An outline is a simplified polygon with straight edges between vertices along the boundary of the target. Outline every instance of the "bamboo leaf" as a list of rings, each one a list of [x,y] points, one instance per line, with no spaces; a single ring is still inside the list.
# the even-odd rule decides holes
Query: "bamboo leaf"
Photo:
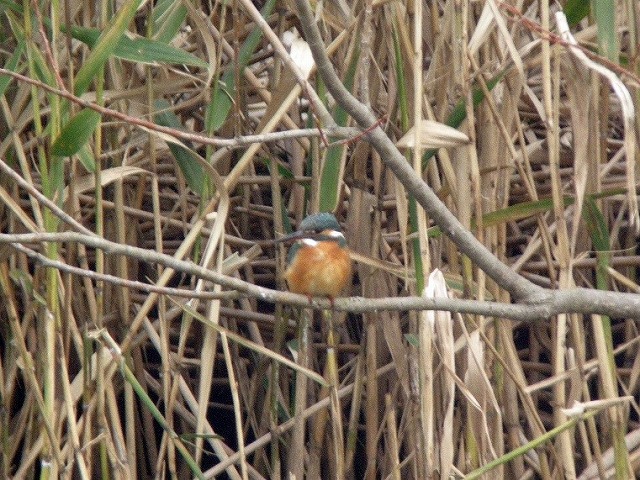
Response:
[[[173,0],[159,0],[154,6],[152,18],[153,26],[153,38],[159,42],[168,43],[173,40],[183,25],[187,15],[187,8],[180,2]]]
[[[20,5],[17,3],[10,0],[0,0],[0,13],[4,13],[3,10],[8,9],[13,11],[17,13],[22,13],[22,9]]]
[[[89,55],[87,59],[77,73],[75,85],[75,91],[76,95],[80,95],[88,90],[90,84],[96,75],[113,52],[122,38],[127,27],[133,18],[143,0],[130,0],[122,4],[113,20],[102,33],[98,39],[94,48]]]
[[[607,269],[610,265],[611,251],[610,237],[605,218],[592,196],[587,196],[585,199],[582,212],[582,216],[594,247],[597,253],[596,284],[598,289],[605,290],[609,288]]]
[[[89,108],[85,108],[72,117],[69,121],[63,128],[60,134],[53,143],[51,149],[51,153],[56,156],[71,156],[77,153],[83,145],[88,142],[100,121],[101,115],[97,112]]]
[[[5,69],[12,71],[16,71],[17,66],[20,59],[24,51],[24,43],[20,42],[19,46],[15,50],[11,56],[7,61],[4,66]],[[0,76],[0,96],[4,95],[5,92],[11,80],[11,78],[7,76]]]
[[[253,53],[257,47],[262,37],[262,32],[259,28],[255,28],[249,35],[240,49],[237,61],[238,63],[238,68],[229,68],[219,82],[215,82],[211,102],[208,106],[206,114],[206,128],[208,132],[214,132],[221,128],[227,118],[234,101],[236,93],[235,88],[236,82],[235,73],[237,69],[241,73],[247,65]],[[271,13],[276,3],[276,0],[268,0],[265,4],[261,11],[264,18],[268,17]]]
[[[335,145],[327,149],[324,163],[322,167],[321,176],[319,186],[319,212],[330,212],[335,210],[338,202],[340,188],[342,183],[341,178],[341,172],[343,171],[346,149],[346,145]],[[360,56],[358,47],[353,54],[345,75],[343,83],[350,92],[353,88],[355,76]],[[348,114],[341,106],[337,106],[334,116],[337,125],[346,126],[348,121]]]
[[[584,220],[594,246],[597,251],[604,252],[610,251],[610,240],[609,231],[607,227],[605,219],[592,196],[586,196],[583,208],[583,220]]]
[[[188,184],[190,189],[199,195],[203,194],[203,189],[205,184],[204,171],[202,167],[198,162],[194,160],[190,151],[191,147],[186,141],[183,146],[177,142],[168,142],[168,146]],[[185,130],[178,117],[170,110],[171,106],[166,100],[160,99],[155,102],[155,107],[158,112],[154,116],[155,122],[159,125],[181,130]]]
[[[616,31],[616,2],[613,0],[592,0],[593,14],[597,27],[598,50],[610,60],[617,63],[618,59],[619,47]]]
[[[547,198],[534,201],[523,202],[492,212],[483,215],[483,224],[484,228],[520,220],[531,217],[537,214],[549,212],[553,210],[553,202],[551,198]],[[622,188],[603,190],[603,191],[597,194],[589,195],[585,197],[592,203],[596,200],[626,193],[626,189]],[[594,212],[583,213],[583,218],[588,224],[588,228],[594,228],[601,236],[606,230],[606,226],[598,225],[596,219]],[[429,236],[433,238],[438,237],[442,234],[439,227],[433,227],[429,229]],[[564,196],[563,201],[564,208],[571,205],[576,201],[572,196]],[[609,240],[604,241],[600,244],[609,248]],[[477,224],[476,219],[472,220],[472,227],[475,228]]]
[[[77,153],[77,157],[83,166],[87,171],[91,173],[95,172],[96,166],[95,158],[92,153],[91,149],[89,147],[88,143],[80,148]]]
[[[112,54],[116,57],[128,61],[136,63],[153,64],[177,64],[186,65],[208,69],[208,63],[189,53],[159,40],[141,37],[131,38],[125,35],[120,38],[114,48]],[[95,47],[100,36],[100,31],[92,28],[74,27],[69,29],[72,37],[83,42],[93,49]]]
[[[578,23],[588,15],[590,11],[590,0],[568,0],[564,8],[564,12],[569,24],[574,27]]]

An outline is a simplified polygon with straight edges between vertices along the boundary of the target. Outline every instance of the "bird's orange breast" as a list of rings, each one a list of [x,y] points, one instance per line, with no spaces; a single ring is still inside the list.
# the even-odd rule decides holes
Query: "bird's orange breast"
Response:
[[[351,281],[352,275],[352,269],[351,260],[347,249],[340,247],[336,241],[322,241],[313,246],[303,244],[299,249],[284,274],[290,291],[304,295],[336,297]]]

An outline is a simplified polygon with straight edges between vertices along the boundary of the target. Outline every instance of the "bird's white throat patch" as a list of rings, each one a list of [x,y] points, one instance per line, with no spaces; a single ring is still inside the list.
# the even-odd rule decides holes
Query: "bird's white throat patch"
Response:
[[[344,239],[344,235],[341,232],[333,230],[326,230],[321,234],[332,239],[340,239],[340,238]],[[314,239],[308,238],[302,238],[300,241],[302,244],[310,247],[314,247],[318,245],[319,241]]]

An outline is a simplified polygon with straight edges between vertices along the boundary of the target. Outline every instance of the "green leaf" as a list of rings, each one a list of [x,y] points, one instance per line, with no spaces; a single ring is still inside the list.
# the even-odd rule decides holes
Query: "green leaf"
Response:
[[[33,283],[31,275],[27,272],[20,268],[15,269],[10,269],[9,275],[12,281],[17,285],[21,286],[29,295],[33,290]]]
[[[397,17],[394,17],[394,22],[392,32],[393,43],[394,47],[395,63],[396,82],[398,86],[398,100],[400,111],[402,133],[405,133],[410,128],[409,119],[407,83],[405,78],[402,51],[398,32]]]
[[[87,171],[91,173],[94,173],[96,169],[96,165],[95,158],[92,153],[91,149],[89,148],[88,144],[84,144],[80,149],[77,154],[77,158],[78,158],[80,162]]]
[[[523,202],[483,215],[483,226],[487,227],[528,218],[540,213],[544,213],[552,210],[553,206],[553,202],[551,198],[541,199],[542,200]],[[574,199],[570,197],[563,197],[565,207],[573,203]]]
[[[19,44],[10,57],[7,61],[4,66],[5,69],[11,71],[16,71],[17,66],[20,59],[24,50],[24,44],[21,40]],[[0,76],[0,97],[4,94],[7,88],[11,81],[11,77],[7,76]]]
[[[274,165],[275,165],[278,177],[281,178],[289,179],[293,180],[295,177],[290,169],[285,166],[279,162],[273,160],[267,159],[261,159],[263,164],[268,168],[271,173]]]
[[[410,127],[409,112],[409,103],[410,103],[404,69],[404,64],[401,45],[398,31],[399,29],[397,16],[394,19],[393,38],[395,58],[395,64],[396,82],[398,86],[398,102],[400,110],[401,122],[401,128],[403,133],[408,131]],[[420,247],[420,240],[418,236],[414,236],[410,243],[413,254],[413,264],[416,281],[416,285],[417,291],[422,292],[424,288],[424,269]],[[409,228],[412,234],[417,233],[418,221],[418,212],[416,199],[413,195],[409,195],[408,201],[409,219]],[[424,153],[422,163],[426,165],[426,159],[427,152]],[[430,230],[426,234],[431,235]]]
[[[120,370],[124,379],[131,385],[133,390],[136,394],[144,406],[149,412],[160,426],[173,438],[178,436],[172,429],[147,393],[145,389],[136,378],[135,374],[131,371],[122,357],[119,361]],[[175,443],[174,445],[193,474],[196,478],[204,480],[205,477],[196,461],[192,457],[182,443]]]
[[[63,24],[60,28],[63,32],[68,33],[75,39],[84,43],[94,50],[89,59],[82,68],[89,72],[86,63],[94,61],[97,66],[98,60],[103,59],[103,63],[111,55],[126,61],[149,64],[176,64],[187,65],[206,69],[210,68],[207,62],[181,49],[172,46],[167,43],[173,39],[183,22],[186,15],[186,8],[177,2],[172,2],[172,6],[178,6],[168,11],[169,15],[162,18],[165,23],[159,23],[159,27],[166,27],[157,38],[151,39],[137,36],[132,38],[124,34],[124,29],[120,32],[121,36],[117,39],[116,32],[107,32],[107,29],[101,38],[101,30],[77,26],[68,27]],[[50,27],[51,21],[45,18],[44,22]],[[0,7],[6,0],[0,0]],[[81,76],[81,82],[87,81]],[[106,44],[109,40],[113,44]]]
[[[89,86],[114,50],[122,38],[127,27],[134,17],[138,8],[143,0],[129,0],[121,5],[116,15],[100,36],[95,46],[84,63],[77,73],[75,85],[75,94],[80,95],[84,93],[88,90]]]
[[[523,202],[506,207],[483,215],[482,223],[484,228],[491,227],[497,225],[520,220],[531,217],[537,214],[549,212],[553,209],[553,202],[551,198],[539,199],[541,200]],[[597,194],[587,196],[591,202],[601,198],[624,194],[627,189],[612,189],[605,190]],[[429,229],[429,237],[436,238],[442,235],[440,228],[436,226]],[[572,196],[563,196],[563,203],[564,207],[571,205],[576,201]],[[477,225],[476,219],[472,219],[471,225],[474,229]],[[590,220],[585,217],[585,212],[583,209],[583,217],[585,221]]]
[[[187,15],[187,9],[181,2],[173,0],[159,0],[154,7],[152,16],[153,34],[154,39],[164,43],[168,43],[173,40],[184,23]]]
[[[44,56],[44,52],[36,48],[31,48],[30,53],[32,57],[35,71],[38,79],[50,86],[56,86],[56,83],[54,75],[52,71],[49,67],[48,61]]]
[[[586,196],[583,205],[582,216],[594,247],[597,253],[596,282],[597,289],[606,290],[609,289],[607,269],[610,263],[611,254],[610,237],[604,216],[592,196]]]
[[[208,69],[208,63],[185,51],[174,47],[161,41],[149,39],[142,37],[130,38],[125,35],[119,39],[112,52],[115,57],[136,63],[153,64],[179,64],[193,66]],[[91,48],[95,47],[100,36],[100,31],[96,29],[80,27],[72,27],[70,30],[72,37],[86,44]]]
[[[0,14],[3,14],[5,9],[8,9],[18,13],[22,13],[22,8],[18,3],[8,0],[0,0]]]
[[[504,465],[516,458],[520,457],[530,450],[539,448],[547,442],[555,439],[558,435],[566,430],[574,428],[579,423],[595,416],[599,410],[591,410],[579,416],[574,417],[543,434],[505,454],[493,460],[470,472],[466,473],[465,478],[471,480],[484,477],[491,478],[491,474],[487,475],[491,470],[499,466]]]
[[[58,199],[58,204],[63,197],[63,192],[65,184],[65,161],[63,157],[52,155],[49,161],[48,180],[53,191],[52,199]],[[57,217],[53,216],[51,217],[51,229],[58,228],[54,225],[58,225],[60,221]]]
[[[594,18],[597,25],[597,37],[599,52],[613,62],[618,62],[618,55],[619,51],[618,40],[616,29],[616,2],[613,0],[592,0],[592,5]]]
[[[137,63],[155,64],[159,63],[188,65],[205,69],[209,67],[208,63],[185,51],[162,42],[141,37],[133,39],[124,36],[120,41],[114,53],[120,58]]]
[[[94,48],[99,38],[101,33],[98,29],[92,28],[82,27],[76,26],[72,26],[68,28],[62,24],[61,29],[64,33],[68,33],[75,39],[80,41],[84,43],[91,48]]]
[[[204,171],[202,167],[192,156],[190,143],[184,142],[187,148],[174,143],[168,142],[168,146],[178,165],[190,189],[198,195],[202,195],[205,183]],[[170,110],[171,106],[165,99],[159,99],[154,103],[155,109],[159,112],[154,115],[154,119],[157,124],[163,126],[181,130],[185,130],[178,117]]]
[[[339,191],[341,184],[340,176],[343,169],[343,165],[345,158],[346,145],[340,144],[328,148],[325,155],[325,160],[323,164],[319,186],[319,212],[331,212],[335,210],[339,197]],[[360,51],[357,47],[353,53],[352,57],[347,69],[343,83],[346,89],[350,91],[353,89],[354,81],[360,55]],[[334,117],[337,125],[342,126],[346,126],[348,121],[348,114],[342,107],[338,105],[335,110]]]
[[[214,83],[212,100],[207,109],[206,116],[206,131],[211,133],[215,132],[223,125],[227,118],[235,97],[235,73],[237,69],[241,73],[247,65],[253,53],[257,47],[262,37],[262,30],[258,28],[254,28],[241,47],[238,56],[238,68],[229,68],[225,73],[220,81]],[[271,13],[276,3],[276,0],[268,0],[263,7],[261,11],[263,18],[267,18]]]
[[[610,251],[610,237],[604,216],[598,207],[596,202],[592,196],[585,196],[583,207],[582,216],[592,241],[595,250],[601,252],[606,252]]]
[[[420,343],[417,335],[413,334],[405,334],[404,336],[408,343],[410,345],[416,348],[419,348]]]
[[[86,144],[91,137],[101,119],[101,115],[97,112],[89,108],[85,108],[73,117],[69,121],[63,128],[59,135],[53,143],[51,149],[52,155],[61,157],[74,155],[79,151],[82,146]]]
[[[464,99],[461,99],[456,105],[444,124],[454,128],[458,128],[466,118],[466,104]],[[479,87],[475,87],[472,92],[473,106],[476,107],[485,99],[484,91]],[[487,89],[490,91],[496,86],[506,73],[506,70],[505,70],[486,82]],[[426,168],[429,160],[438,151],[434,149],[430,149],[425,151],[422,158],[422,169]]]
[[[569,25],[574,26],[578,23],[588,15],[590,11],[590,0],[568,0],[564,8],[564,12],[567,19]]]

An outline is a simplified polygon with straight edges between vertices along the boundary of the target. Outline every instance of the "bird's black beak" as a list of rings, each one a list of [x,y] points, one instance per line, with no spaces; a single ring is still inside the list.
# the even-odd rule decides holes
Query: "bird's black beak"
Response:
[[[307,237],[307,235],[302,231],[296,231],[289,234],[283,236],[277,239],[274,239],[274,243],[291,242]]]

